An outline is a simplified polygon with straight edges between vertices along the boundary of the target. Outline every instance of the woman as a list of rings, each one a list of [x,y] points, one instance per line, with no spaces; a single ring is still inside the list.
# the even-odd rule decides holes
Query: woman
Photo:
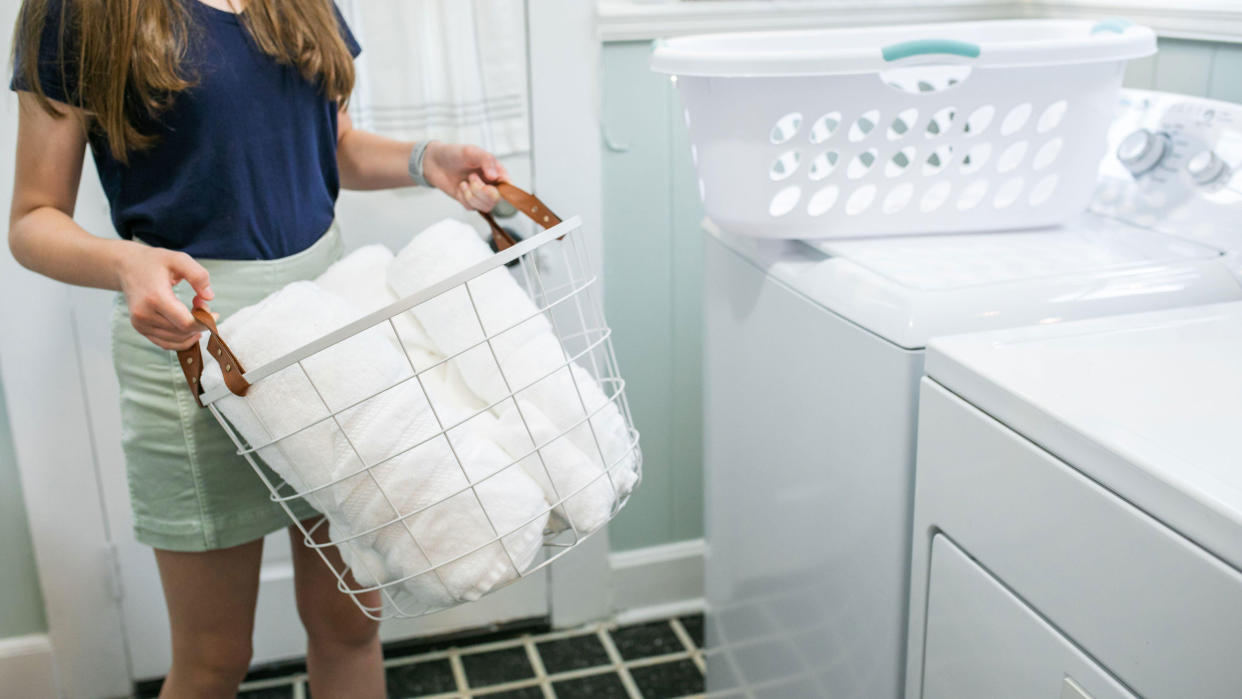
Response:
[[[263,536],[286,525],[287,519],[208,413],[197,408],[178,370],[174,352],[198,341],[201,331],[188,310],[194,304],[226,316],[294,280],[316,276],[341,255],[333,208],[339,188],[378,189],[422,184],[436,187],[472,209],[491,210],[506,172],[493,156],[472,146],[403,143],[354,129],[344,107],[352,88],[358,45],[331,0],[26,0],[18,23],[13,86],[21,106],[9,245],[20,264],[63,282],[120,291],[113,321],[113,354],[121,390],[121,414],[136,538],[154,548],[172,627],[172,662],[161,697],[232,697],[248,668]],[[383,697],[385,691],[376,623],[363,616],[291,526],[298,610],[308,635],[307,659],[311,691],[315,697]],[[89,143],[120,240],[91,235],[72,220],[85,151]],[[308,524],[318,515],[305,508]]]

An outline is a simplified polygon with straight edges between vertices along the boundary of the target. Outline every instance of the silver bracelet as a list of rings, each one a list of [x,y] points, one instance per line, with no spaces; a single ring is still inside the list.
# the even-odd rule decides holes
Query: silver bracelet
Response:
[[[410,156],[408,167],[409,173],[412,179],[417,185],[425,187],[431,187],[430,183],[426,179],[424,171],[424,162],[427,150],[430,145],[436,141],[433,140],[425,140],[415,145]]]

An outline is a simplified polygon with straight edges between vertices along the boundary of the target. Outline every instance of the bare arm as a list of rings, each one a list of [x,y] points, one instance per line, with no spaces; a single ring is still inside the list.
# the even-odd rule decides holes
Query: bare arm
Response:
[[[76,112],[69,118],[56,119],[40,108],[32,95],[21,91],[15,182],[10,216],[9,247],[18,263],[34,271],[66,283],[122,291],[126,295],[135,328],[157,345],[169,349],[181,349],[197,341],[200,328],[187,309],[174,295],[171,288],[185,278],[197,291],[196,304],[204,304],[212,298],[207,271],[183,253],[144,246],[133,242],[100,238],[85,231],[72,218],[84,160],[86,137]],[[61,110],[75,111],[62,103]]]
[[[395,140],[354,128],[347,111],[341,110],[338,115],[338,146],[337,157],[342,186],[347,189],[362,190],[387,189],[414,185],[408,170],[409,159],[415,144]],[[490,211],[499,200],[499,192],[488,183],[508,180],[508,173],[494,156],[475,146],[434,142],[429,146],[424,160],[426,177],[431,184],[471,209]]]

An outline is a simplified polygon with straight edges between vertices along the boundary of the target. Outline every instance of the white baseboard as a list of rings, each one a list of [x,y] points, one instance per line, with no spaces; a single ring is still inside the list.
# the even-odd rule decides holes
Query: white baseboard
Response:
[[[673,603],[641,607],[629,610],[618,611],[612,619],[619,625],[638,624],[651,621],[704,613],[706,606],[705,599],[701,598],[689,599]]]
[[[614,607],[617,620],[624,624],[702,611],[704,604],[704,580],[703,575],[705,544],[703,538],[609,554],[609,560],[613,575]]]
[[[44,633],[0,639],[0,685],[4,696],[21,697],[25,699],[56,699],[57,695],[52,648],[49,638]]]

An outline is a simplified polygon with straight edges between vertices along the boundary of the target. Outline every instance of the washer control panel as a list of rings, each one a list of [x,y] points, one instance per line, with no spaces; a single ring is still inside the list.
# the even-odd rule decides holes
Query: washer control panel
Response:
[[[1124,89],[1118,113],[1109,132],[1110,148],[1101,169],[1101,179],[1091,210],[1178,236],[1194,239],[1227,251],[1242,252],[1242,105],[1167,93]]]

